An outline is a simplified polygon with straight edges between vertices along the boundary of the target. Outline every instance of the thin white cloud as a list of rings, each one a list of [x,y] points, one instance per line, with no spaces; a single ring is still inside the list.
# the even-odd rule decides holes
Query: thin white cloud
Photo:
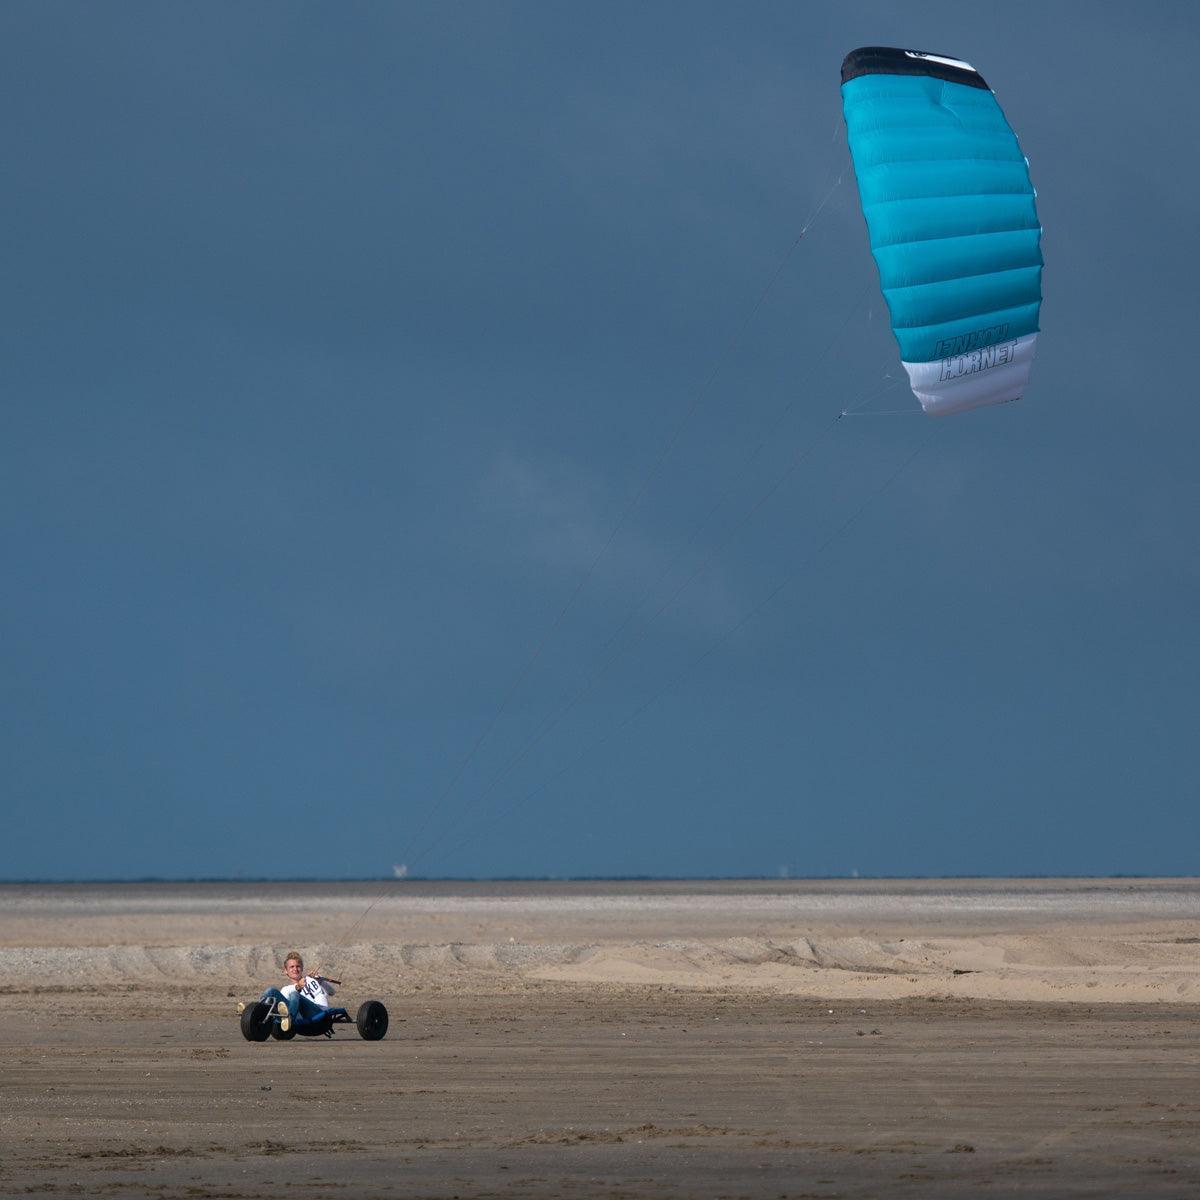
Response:
[[[493,548],[573,583],[588,575],[588,586],[629,611],[639,604],[638,623],[648,620],[696,568],[704,552],[688,545],[690,527],[672,532],[654,532],[635,508],[612,536],[631,497],[614,495],[611,477],[601,475],[584,464],[562,458],[533,457],[506,450],[496,455],[480,482],[479,497]],[[667,628],[714,633],[738,618],[741,605],[718,560],[678,594],[655,623]]]

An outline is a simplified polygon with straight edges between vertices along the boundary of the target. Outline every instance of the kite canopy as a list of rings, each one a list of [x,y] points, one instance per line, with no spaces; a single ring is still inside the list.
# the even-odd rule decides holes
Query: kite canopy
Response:
[[[882,47],[867,47],[850,52],[842,66],[843,107],[860,198],[894,333],[913,391],[927,413],[942,414],[1019,399],[1027,383],[1038,335],[1042,262],[1039,221],[1026,159],[992,91],[972,65],[944,55]]]

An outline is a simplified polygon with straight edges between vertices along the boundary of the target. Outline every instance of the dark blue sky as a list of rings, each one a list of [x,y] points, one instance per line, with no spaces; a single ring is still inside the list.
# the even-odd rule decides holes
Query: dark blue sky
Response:
[[[1198,484],[1194,369],[1197,99],[1187,66],[1200,56],[1200,20],[1193,5],[453,4],[69,5],[4,5],[4,162],[0,479],[0,753],[5,821],[0,877],[385,874],[396,861],[431,874],[1193,873],[1197,870]],[[849,173],[759,304],[767,282],[847,162],[837,80],[842,55],[862,43],[913,46],[971,60],[995,89],[1029,157],[1045,233],[1045,307],[1031,392],[1018,404],[931,421],[902,387],[872,395],[898,370]],[[678,587],[708,564],[545,736],[529,741]],[[862,402],[885,416],[830,421]]]

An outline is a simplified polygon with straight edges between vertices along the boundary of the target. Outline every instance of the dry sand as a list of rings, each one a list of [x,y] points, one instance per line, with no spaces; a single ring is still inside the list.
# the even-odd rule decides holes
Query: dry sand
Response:
[[[387,885],[0,886],[0,1196],[360,1196],[1200,1196],[1200,881],[1165,880]],[[388,1039],[366,1044],[344,1026],[334,1040],[247,1043],[239,1036],[233,1002],[277,981],[282,954],[294,946],[344,980],[347,1004],[377,995],[393,1014]]]

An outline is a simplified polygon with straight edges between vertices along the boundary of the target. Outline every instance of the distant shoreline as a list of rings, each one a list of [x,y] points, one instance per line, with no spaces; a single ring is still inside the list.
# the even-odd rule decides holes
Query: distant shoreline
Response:
[[[1162,875],[1140,872],[1107,874],[1031,873],[1019,874],[937,874],[915,875],[896,874],[812,875],[558,875],[430,876],[414,875],[398,878],[391,875],[367,876],[281,876],[259,875],[227,876],[150,876],[38,877],[0,878],[0,886],[47,886],[243,884],[409,884],[594,883],[694,883],[735,882],[765,884],[885,882],[1006,881],[1096,881],[1200,880],[1200,875]]]

